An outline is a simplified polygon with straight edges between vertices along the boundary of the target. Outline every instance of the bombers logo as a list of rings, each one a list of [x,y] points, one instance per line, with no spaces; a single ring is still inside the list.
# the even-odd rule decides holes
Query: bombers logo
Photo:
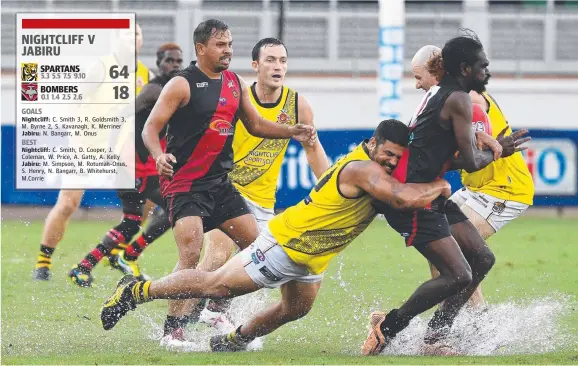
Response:
[[[234,134],[234,130],[233,126],[230,122],[223,120],[215,120],[210,123],[209,128],[215,131],[219,132],[219,135],[224,136],[229,136]]]
[[[37,101],[38,99],[38,87],[37,83],[21,83],[21,100],[24,101]]]

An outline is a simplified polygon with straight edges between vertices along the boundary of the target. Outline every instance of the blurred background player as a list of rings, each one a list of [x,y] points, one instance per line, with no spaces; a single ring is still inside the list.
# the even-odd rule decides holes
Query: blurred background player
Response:
[[[476,228],[483,238],[487,239],[509,222],[520,216],[533,203],[534,187],[532,177],[520,151],[526,149],[522,147],[510,156],[502,154],[502,158],[491,163],[481,170],[470,173],[464,170],[460,170],[463,188],[454,193],[450,199],[456,203]],[[527,133],[527,129],[513,133],[503,113],[493,97],[486,91],[484,87],[480,93],[474,90],[470,91],[471,102],[478,105],[488,114],[490,128],[483,131],[500,141],[507,139],[517,139]],[[427,63],[434,55],[441,54],[441,50],[438,46],[428,45],[418,50],[412,60],[412,69],[417,89],[422,89],[426,92],[433,86],[438,84],[438,78],[427,71]],[[478,307],[484,304],[480,284],[469,301],[469,305]],[[432,276],[436,276],[440,273],[430,264]],[[526,142],[529,138],[519,140],[519,144]]]
[[[69,273],[72,282],[82,287],[90,287],[93,281],[91,272],[95,265],[121,243],[129,243],[140,230],[140,226],[135,223],[145,214],[145,202],[149,200],[160,206],[154,213],[144,232],[123,251],[111,260],[111,265],[127,274],[131,274],[138,278],[145,279],[145,275],[141,272],[137,262],[138,257],[147,246],[167,231],[170,227],[168,215],[163,209],[164,203],[160,192],[159,179],[154,160],[150,156],[145,146],[141,136],[144,125],[165,84],[180,70],[183,60],[182,50],[177,44],[168,43],[161,46],[157,51],[157,59],[156,63],[160,74],[143,87],[135,102],[135,127],[136,147],[131,144],[125,145],[136,149],[136,190],[124,190],[118,192],[124,217],[120,224],[109,230],[100,243],[79,262]],[[164,147],[166,129],[163,129],[159,136]],[[136,219],[129,221],[124,219],[132,217]]]
[[[195,29],[193,38],[197,59],[166,84],[143,129],[143,141],[155,160],[161,177],[161,191],[166,204],[178,250],[179,259],[173,271],[197,267],[202,248],[204,232],[218,227],[232,238],[241,248],[245,248],[257,238],[259,231],[255,218],[250,212],[244,200],[227,176],[233,166],[233,156],[232,141],[238,117],[251,134],[265,138],[287,139],[292,138],[313,144],[317,138],[315,127],[306,125],[296,125],[290,126],[274,123],[261,117],[251,102],[247,85],[237,74],[228,70],[233,53],[231,32],[226,24],[216,19],[210,19],[200,23]],[[171,299],[161,343],[184,340],[184,328],[189,313],[186,309],[187,301]],[[167,126],[167,144],[165,152],[160,143],[159,133]]]
[[[316,185],[302,201],[272,219],[253,243],[215,272],[204,272],[197,269],[185,269],[155,281],[139,281],[127,276],[120,281],[115,292],[105,303],[101,312],[101,322],[105,330],[111,329],[128,311],[133,310],[140,304],[155,299],[183,298],[197,296],[216,298],[236,297],[265,288],[281,288],[281,300],[256,314],[247,322],[228,334],[213,336],[210,341],[211,350],[228,352],[245,350],[250,342],[256,338],[269,334],[284,324],[305,316],[311,309],[316,298],[325,272],[331,260],[342,251],[371,224],[377,213],[371,204],[373,199],[380,200],[398,209],[424,208],[441,195],[447,198],[451,192],[450,184],[442,179],[429,183],[403,184],[390,176],[408,144],[408,127],[396,120],[385,120],[380,123],[369,140],[365,140],[326,171]]]
[[[85,190],[72,190],[64,189],[59,192],[56,204],[51,210],[46,219],[42,234],[40,251],[32,277],[37,280],[49,280],[51,276],[52,254],[62,239],[70,218],[79,207]],[[137,54],[143,43],[142,28],[136,23],[135,31],[136,45],[132,45],[131,41],[122,42],[123,38],[119,36],[120,47],[110,56],[101,58],[88,75],[88,80],[98,81],[88,85],[90,95],[85,97],[83,102],[87,103],[92,99],[98,99],[102,93],[110,93],[105,82],[110,81],[109,72],[111,66],[130,63],[134,59],[135,49]],[[130,72],[132,77],[136,72],[136,95],[154,74],[142,63],[138,61],[136,71]],[[141,220],[129,215],[124,220],[126,225],[141,225]],[[98,105],[99,114],[106,113],[104,105]],[[95,107],[89,105],[83,107]],[[131,39],[133,37],[125,37]]]
[[[237,123],[233,140],[234,165],[229,177],[242,196],[250,210],[254,215],[261,231],[266,227],[268,221],[274,217],[274,211],[277,182],[285,154],[289,143],[289,139],[267,139],[256,137],[250,134],[242,123]],[[288,55],[286,47],[281,41],[275,38],[265,38],[256,43],[252,51],[252,67],[257,75],[257,81],[250,86],[249,91],[251,102],[263,118],[280,124],[293,125],[297,123],[309,125],[314,125],[312,108],[306,99],[294,90],[283,85],[288,66]],[[214,271],[223,265],[237,248],[234,242],[222,231],[215,229],[206,234],[203,259],[197,268],[204,271]],[[310,167],[318,179],[329,166],[328,159],[321,144],[318,139],[314,145],[302,144]],[[224,325],[228,320],[222,314],[229,302],[226,300],[210,301],[200,319],[212,325]],[[197,319],[202,305],[196,308],[190,318]],[[198,302],[193,300],[190,306]]]

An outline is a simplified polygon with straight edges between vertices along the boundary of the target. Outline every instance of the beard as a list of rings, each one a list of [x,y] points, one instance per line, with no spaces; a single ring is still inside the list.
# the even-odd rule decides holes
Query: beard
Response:
[[[488,83],[491,76],[487,76],[483,81],[475,80],[472,81],[472,90],[480,94],[486,91],[486,86]]]

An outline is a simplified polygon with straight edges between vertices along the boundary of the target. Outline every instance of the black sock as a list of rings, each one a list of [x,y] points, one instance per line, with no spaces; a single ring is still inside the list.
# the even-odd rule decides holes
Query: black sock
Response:
[[[391,338],[395,337],[398,333],[404,329],[409,325],[410,319],[403,319],[397,316],[397,309],[394,309],[387,314],[385,319],[380,326],[380,329],[384,336]]]
[[[55,249],[56,248],[51,248],[41,244],[40,252],[37,261],[36,265],[36,269],[40,268],[45,267],[49,269],[51,268],[51,257]]]
[[[167,316],[167,317],[164,324],[164,334],[165,336],[172,333],[174,330],[180,328],[180,318],[168,315]]]
[[[236,338],[240,341],[246,344],[247,344],[253,341],[256,338],[247,336],[241,334],[241,327],[243,326],[240,326],[236,329],[235,334]]]
[[[432,318],[428,324],[429,327],[433,329],[438,329],[448,326],[446,327],[451,327],[453,323],[453,318],[449,316],[449,314],[438,309],[439,310],[436,310]]]

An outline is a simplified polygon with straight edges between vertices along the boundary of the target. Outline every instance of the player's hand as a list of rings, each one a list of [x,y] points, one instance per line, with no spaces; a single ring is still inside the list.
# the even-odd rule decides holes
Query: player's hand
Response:
[[[164,153],[158,156],[156,160],[156,168],[159,174],[166,177],[172,178],[174,172],[173,169],[173,165],[177,162],[175,157],[171,154]]]
[[[442,196],[447,199],[451,196],[452,192],[452,188],[449,182],[443,179],[442,179],[444,186],[441,195]]]
[[[476,131],[475,135],[476,135],[477,146],[482,150],[485,148],[489,148],[493,152],[494,156],[494,161],[498,160],[502,156],[503,148],[501,144],[495,139],[486,133],[482,131]]]
[[[506,157],[510,156],[516,152],[528,149],[528,147],[519,147],[524,143],[531,140],[531,137],[527,137],[521,138],[526,135],[530,132],[526,129],[519,130],[515,132],[508,136],[503,136],[509,127],[510,126],[506,126],[500,133],[497,137],[497,141],[501,144],[502,148],[503,148],[502,157]]]
[[[317,139],[317,132],[314,126],[299,124],[289,127],[291,135],[294,139],[302,143],[306,143],[312,146],[316,143]]]

